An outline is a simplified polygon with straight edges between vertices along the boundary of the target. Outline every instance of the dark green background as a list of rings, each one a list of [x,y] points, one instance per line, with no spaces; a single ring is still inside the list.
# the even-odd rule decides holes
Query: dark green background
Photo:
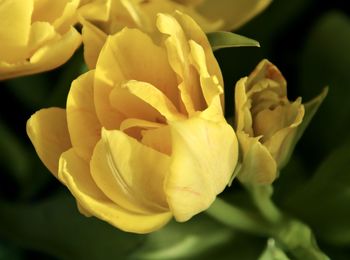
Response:
[[[234,48],[221,50],[216,53],[224,75],[225,83],[227,116],[232,116],[234,84],[241,77],[248,75],[262,58],[267,58],[278,66],[288,81],[288,91],[291,100],[302,95],[304,102],[319,94],[325,86],[329,86],[329,94],[298,145],[292,159],[274,185],[275,189],[274,200],[286,212],[310,225],[321,248],[333,259],[350,259],[350,17],[350,10],[345,8],[347,0],[322,1],[318,0],[275,0],[267,10],[237,32],[259,41],[262,48]],[[79,50],[69,63],[52,72],[0,82],[1,109],[0,114],[0,259],[112,259],[138,258],[161,259],[173,258],[188,259],[256,259],[266,245],[266,238],[232,231],[202,213],[185,224],[172,223],[160,231],[148,236],[134,235],[121,232],[94,218],[85,218],[78,213],[73,198],[45,168],[37,157],[25,131],[26,120],[38,109],[53,106],[65,107],[65,100],[70,84],[85,68],[81,64],[83,50]],[[237,182],[221,196],[229,200],[246,203],[241,188]]]

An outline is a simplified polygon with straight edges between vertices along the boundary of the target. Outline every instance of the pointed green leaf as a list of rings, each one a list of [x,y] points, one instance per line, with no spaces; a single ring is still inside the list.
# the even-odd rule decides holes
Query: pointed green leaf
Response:
[[[276,241],[272,238],[268,240],[267,247],[259,258],[258,260],[291,260],[287,256],[283,251],[283,250],[276,245]]]
[[[207,36],[210,43],[213,51],[215,51],[223,48],[238,47],[260,47],[260,45],[258,41],[249,38],[244,36],[229,32],[220,31],[216,32],[208,33]]]

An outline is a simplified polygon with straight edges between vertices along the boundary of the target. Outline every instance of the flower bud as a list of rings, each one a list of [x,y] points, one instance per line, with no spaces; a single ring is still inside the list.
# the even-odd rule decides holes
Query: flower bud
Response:
[[[243,78],[237,82],[235,90],[235,115],[236,133],[240,144],[242,161],[241,169],[238,173],[238,178],[243,182],[250,182],[264,184],[272,183],[277,176],[279,169],[284,166],[293,143],[297,130],[303,119],[304,115],[304,107],[301,103],[301,97],[294,102],[288,101],[287,94],[286,81],[276,66],[264,59],[251,74],[249,77]]]

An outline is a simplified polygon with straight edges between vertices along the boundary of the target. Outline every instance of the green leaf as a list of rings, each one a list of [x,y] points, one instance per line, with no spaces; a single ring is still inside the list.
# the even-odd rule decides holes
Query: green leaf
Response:
[[[196,216],[196,217],[185,223],[178,223],[174,221],[165,226],[163,229],[148,235],[147,242],[138,250],[132,255],[132,258],[139,259],[186,259],[201,255],[206,255],[203,253],[210,251],[214,248],[228,241],[233,236],[233,232],[205,215]]]
[[[325,241],[335,245],[350,246],[350,192],[350,176],[349,167],[350,139],[348,139],[325,160],[319,167],[311,180],[304,185],[298,192],[292,193],[284,205],[294,215],[298,216],[310,224],[320,238]]]
[[[258,260],[291,260],[287,256],[283,251],[283,250],[276,245],[276,241],[273,239],[271,238],[268,240],[267,247],[263,253],[259,258]]]
[[[213,51],[215,51],[223,48],[238,47],[260,47],[260,45],[257,41],[244,36],[229,32],[219,31],[217,32],[208,33],[207,36],[210,43]]]
[[[27,248],[48,253],[60,259],[119,259],[127,256],[144,240],[145,236],[137,235],[123,232],[106,223],[94,218],[87,218],[83,216],[78,212],[74,199],[67,192],[38,203],[32,204],[19,204],[3,202],[0,201],[0,237],[13,242]]]
[[[293,139],[290,149],[285,161],[283,162],[281,167],[288,163],[289,160],[293,153],[295,147],[297,143],[300,139],[316,113],[320,106],[322,104],[328,93],[328,87],[327,87],[323,89],[323,91],[318,96],[314,98],[310,101],[304,104],[305,112],[304,117],[302,122],[298,128],[296,134]]]

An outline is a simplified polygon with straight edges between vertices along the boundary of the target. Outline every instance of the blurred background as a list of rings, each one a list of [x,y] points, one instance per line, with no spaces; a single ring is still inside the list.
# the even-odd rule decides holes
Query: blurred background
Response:
[[[350,11],[345,0],[322,1],[318,0],[274,0],[268,9],[236,32],[260,41],[261,48],[235,48],[220,50],[215,53],[224,74],[226,97],[226,113],[228,117],[233,115],[233,97],[235,81],[249,74],[262,58],[267,58],[281,70],[287,80],[289,98],[293,100],[299,96],[306,102],[320,93],[325,86],[329,86],[329,94],[300,141],[290,162],[274,185],[274,200],[286,213],[300,219],[312,228],[321,249],[333,259],[350,259]],[[39,160],[26,134],[25,127],[27,119],[38,109],[52,106],[64,107],[71,81],[84,71],[81,48],[68,63],[52,72],[0,82],[0,259],[185,259],[257,259],[265,247],[267,238],[248,234],[229,229],[203,213],[183,224],[171,223],[161,230],[150,235],[135,235],[122,232],[95,218],[86,218],[78,213],[74,200],[67,191],[49,172]],[[235,183],[221,195],[224,199],[244,206],[247,197],[239,183]]]

